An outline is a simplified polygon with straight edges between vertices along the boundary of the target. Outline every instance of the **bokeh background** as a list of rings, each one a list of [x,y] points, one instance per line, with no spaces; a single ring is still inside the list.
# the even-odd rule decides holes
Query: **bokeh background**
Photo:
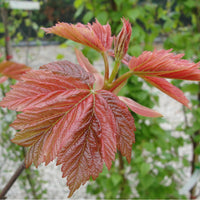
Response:
[[[6,47],[5,32],[11,39],[9,43],[9,52],[12,56],[12,60],[22,63],[36,69],[42,65],[53,61],[67,59],[77,64],[74,52],[74,47],[80,48],[94,66],[103,71],[103,64],[99,54],[95,51],[54,35],[46,35],[39,27],[49,27],[58,22],[78,23],[91,23],[97,18],[101,24],[110,23],[113,35],[118,33],[122,27],[121,18],[124,17],[129,20],[132,25],[132,35],[128,53],[133,56],[139,56],[143,51],[163,48],[168,49],[173,48],[174,53],[185,53],[184,58],[196,62],[200,61],[200,0],[194,0],[64,0],[36,0],[40,5],[39,10],[17,9],[11,9],[8,1],[0,0],[0,46],[1,60],[6,58]],[[122,90],[120,94],[131,98],[143,105],[155,109],[163,114],[164,118],[154,119],[140,116],[133,113],[136,125],[136,142],[133,146],[133,157],[130,164],[117,152],[116,159],[110,171],[105,168],[96,181],[91,181],[76,192],[72,198],[79,199],[134,199],[194,199],[200,198],[200,143],[200,85],[196,82],[181,81],[177,80],[171,82],[184,91],[191,103],[191,110],[187,109],[166,95],[153,88],[138,77],[131,77],[126,85]],[[7,194],[7,199],[67,199],[68,190],[65,184],[66,180],[61,178],[60,167],[53,162],[46,166],[41,166],[37,169],[33,166],[24,171]],[[25,149],[10,142],[15,132],[9,125],[16,117],[16,112],[0,108],[0,192],[25,157]],[[15,80],[9,80],[0,85],[0,98],[3,97]],[[118,73],[122,74],[128,69],[123,65]]]

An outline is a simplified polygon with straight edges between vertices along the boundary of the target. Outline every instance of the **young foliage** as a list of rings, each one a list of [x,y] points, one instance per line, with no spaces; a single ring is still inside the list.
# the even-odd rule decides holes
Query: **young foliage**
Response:
[[[133,117],[129,111],[128,107],[134,112],[145,116],[154,117],[162,116],[155,111],[140,105],[129,98],[123,97],[118,97],[117,94],[131,76],[137,75],[152,83],[166,93],[187,106],[188,102],[184,95],[179,91],[179,98],[175,98],[179,89],[173,86],[163,89],[163,83],[166,87],[166,82],[163,78],[171,78],[195,80],[199,80],[200,74],[199,63],[195,64],[181,59],[182,55],[175,55],[164,50],[151,52],[147,51],[137,58],[126,55],[129,43],[131,26],[127,20],[123,19],[123,26],[121,31],[115,39],[114,50],[110,49],[112,44],[112,38],[109,24],[103,26],[97,21],[91,25],[61,23],[51,28],[43,29],[49,33],[54,33],[64,37],[88,46],[100,52],[104,60],[105,66],[105,74],[104,79],[83,55],[78,49],[76,53],[80,65],[76,65],[68,61],[62,61],[50,63],[43,66],[38,70],[32,70],[23,75],[19,81],[6,96],[0,104],[0,106],[19,111],[22,111],[12,125],[15,129],[19,131],[12,140],[15,143],[28,148],[25,163],[27,167],[34,163],[36,167],[43,162],[47,165],[48,163],[57,158],[57,165],[62,165],[63,178],[67,176],[67,184],[70,190],[69,198],[73,195],[74,191],[91,178],[95,180],[103,169],[103,163],[109,170],[115,157],[115,153],[119,150],[123,156],[125,156],[128,162],[131,162],[132,145],[135,141],[135,126]],[[107,55],[108,52],[114,52],[115,62],[114,69],[109,77],[109,65]],[[116,79],[121,61],[127,63],[130,70]],[[95,78],[97,83],[95,88]]]
[[[71,191],[70,196],[81,184],[86,182],[92,176],[94,180],[102,170],[104,161],[109,169],[114,159],[117,147],[127,159],[130,163],[132,144],[134,141],[134,120],[125,104],[116,96],[109,91],[101,90],[94,91],[92,88],[94,81],[93,75],[88,73],[82,68],[67,61],[61,61],[40,67],[41,70],[32,71],[28,73],[21,78],[22,81],[16,84],[11,92],[7,93],[7,97],[0,103],[9,108],[24,112],[18,115],[18,117],[12,125],[16,130],[20,130],[12,140],[13,142],[26,147],[30,147],[25,160],[27,168],[33,161],[36,166],[43,162],[47,164],[58,156],[57,164],[63,164],[62,168],[63,176],[68,175],[68,184]]]
[[[71,40],[82,44],[90,47],[100,52],[108,50],[111,48],[113,38],[111,36],[111,29],[109,24],[103,26],[96,20],[97,21],[92,24],[88,23],[88,25],[84,25],[80,23],[76,25],[65,23],[59,23],[54,26],[51,28],[41,28],[48,33],[52,33],[56,34],[60,36]]]
[[[0,83],[2,83],[8,79],[9,78],[15,79],[18,80],[20,79],[21,75],[29,71],[30,71],[30,67],[26,66],[27,65],[17,63],[12,61],[4,61],[0,63],[0,74],[4,75],[0,77]]]
[[[8,178],[8,176],[13,167],[17,165],[24,160],[25,155],[25,151],[24,147],[18,145],[10,142],[10,138],[14,137],[15,131],[9,126],[16,118],[17,112],[13,111],[3,108],[0,107],[0,144],[1,162],[2,164],[0,168],[0,172],[1,176],[0,185],[3,186],[6,182]],[[18,180],[18,187],[22,188],[23,191],[26,196],[25,198],[28,199],[32,198],[36,199],[44,197],[43,195],[47,192],[44,188],[43,190],[42,184],[46,181],[42,181],[41,176],[41,175],[38,170],[33,166],[24,170],[24,173],[21,174]],[[16,80],[12,79],[9,78],[6,82],[0,84],[0,95],[3,96],[10,90],[10,85],[16,83]]]

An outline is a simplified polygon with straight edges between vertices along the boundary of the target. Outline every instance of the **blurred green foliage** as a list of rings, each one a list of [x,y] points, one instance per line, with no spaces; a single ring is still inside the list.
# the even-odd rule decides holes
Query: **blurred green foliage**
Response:
[[[135,119],[137,131],[135,132],[136,136],[136,142],[133,146],[133,158],[130,164],[119,154],[117,154],[118,162],[112,166],[111,170],[104,169],[103,173],[98,177],[96,181],[88,185],[87,192],[96,196],[97,199],[134,198],[142,199],[161,198],[166,199],[187,198],[177,192],[184,185],[185,169],[190,168],[194,163],[191,164],[186,155],[182,157],[179,156],[179,149],[187,144],[199,143],[200,139],[199,134],[196,134],[199,129],[200,120],[197,95],[199,91],[199,86],[195,83],[182,83],[182,81],[174,81],[173,83],[178,86],[185,92],[189,92],[193,98],[192,121],[188,124],[183,123],[177,127],[176,131],[180,131],[186,135],[190,133],[191,137],[186,137],[189,139],[184,139],[181,135],[177,137],[173,137],[173,130],[163,130],[162,125],[164,119],[151,119],[139,116],[132,113]],[[200,21],[199,14],[200,16],[199,1],[183,0],[176,1],[172,0],[164,1],[156,1],[146,0],[142,1],[134,0],[112,0],[108,1],[100,0],[75,0],[74,5],[76,9],[75,18],[84,12],[83,23],[92,22],[96,17],[100,23],[104,24],[108,22],[112,27],[112,33],[116,35],[122,27],[121,18],[124,17],[128,19],[132,25],[132,36],[128,53],[134,56],[139,56],[145,50],[154,50],[157,39],[162,44],[155,47],[160,49],[164,45],[165,48],[172,48],[177,52],[185,53],[185,58],[197,61],[200,59],[200,48],[199,44],[200,40],[200,31],[198,28]],[[119,94],[129,97],[146,106],[151,108],[155,105],[159,105],[159,97],[153,93],[149,85],[144,84],[144,82],[136,77],[131,77],[128,81],[126,85]],[[121,67],[120,75],[127,70],[126,67]],[[199,144],[198,147],[192,152],[199,155]]]
[[[130,164],[119,154],[116,155],[117,161],[112,167],[110,171],[105,168],[96,181],[88,185],[87,192],[93,195],[100,199],[131,198],[145,199],[155,198],[172,199],[177,198],[179,199],[186,198],[178,193],[179,189],[185,184],[185,179],[183,179],[186,175],[184,169],[189,168],[195,169],[195,167],[200,165],[199,161],[190,163],[187,156],[179,157],[179,148],[187,144],[196,145],[193,151],[194,156],[200,155],[200,136],[199,132],[200,126],[200,112],[198,95],[200,90],[198,84],[179,81],[176,80],[172,83],[187,93],[191,100],[193,106],[190,111],[184,109],[185,121],[175,129],[188,137],[186,139],[180,136],[175,138],[171,130],[163,130],[162,125],[164,119],[150,119],[133,114],[136,124],[136,142],[133,146],[133,158]],[[93,22],[96,17],[102,24],[110,23],[112,27],[112,33],[117,34],[120,30],[122,26],[121,19],[123,17],[128,18],[132,25],[132,34],[129,51],[129,55],[138,56],[145,50],[153,50],[156,41],[163,43],[166,49],[173,48],[175,52],[181,53],[185,53],[185,58],[190,59],[196,62],[200,60],[200,2],[195,0],[167,0],[163,1],[149,0],[112,0],[108,1],[104,0],[74,0],[74,6],[76,10],[73,21],[77,21],[81,19],[83,23]],[[14,20],[9,30],[17,43],[27,37],[28,31],[20,32],[19,30],[22,23],[29,30],[34,31],[37,38],[43,38],[44,32],[39,29],[40,23],[46,19],[44,13],[40,15],[34,13],[31,19],[27,11],[10,11],[9,20]],[[122,89],[121,94],[131,98],[144,105],[151,108],[156,105],[159,105],[159,97],[153,93],[150,87],[137,77],[131,77],[128,81],[126,86]],[[2,140],[8,149],[4,156],[14,161],[19,153],[24,151],[18,146],[10,146],[9,139],[12,135],[12,131],[8,128],[8,124],[13,120],[15,114],[9,119],[6,117],[1,119],[3,129]],[[52,23],[56,20],[62,21],[61,15],[58,10],[68,5],[69,0],[55,1],[48,2],[50,7],[54,5],[56,13],[49,13],[48,17],[54,17]],[[82,50],[92,63],[98,58],[98,53],[86,47]],[[0,22],[0,34],[4,34],[4,28],[2,22]],[[10,111],[6,110],[0,110],[4,114],[10,116]],[[121,67],[120,75],[127,70],[126,67]],[[4,45],[4,40],[0,37],[0,45]],[[62,59],[64,55],[60,54],[56,59]],[[62,46],[72,45],[68,42]],[[191,112],[193,117],[187,117]],[[16,154],[9,153],[10,149]],[[1,87],[2,91],[8,90]],[[44,193],[40,190],[39,195]],[[33,38],[28,38],[28,40],[33,40]],[[163,46],[155,46],[159,48]]]
[[[8,179],[8,175],[6,175],[9,171],[6,170],[8,169],[12,169],[8,166],[16,166],[16,169],[24,159],[25,155],[25,149],[17,144],[11,143],[10,139],[14,136],[15,132],[10,126],[11,123],[15,120],[17,112],[9,110],[5,108],[0,107],[0,138],[1,160],[1,165],[0,169],[1,177],[1,187],[2,187],[7,183]],[[41,178],[38,170],[34,167],[30,167],[27,169],[25,169],[23,173],[19,176],[18,183],[22,189],[25,193],[26,194],[25,199],[29,199],[32,198],[37,199],[44,198],[45,193],[46,195],[47,190],[42,187],[42,184],[46,182],[41,179]],[[10,79],[5,82],[0,84],[0,97],[5,96],[6,93],[10,90],[10,86],[16,83],[16,81],[11,79]],[[7,166],[7,168],[4,167]],[[15,172],[10,172],[13,173]]]
[[[200,44],[199,46],[200,40],[200,1],[190,0],[177,0],[173,10],[174,15],[172,15],[172,19],[177,25],[177,29],[173,30],[174,29],[170,30],[170,33],[165,41],[164,46],[166,48],[173,48],[177,52],[183,53],[185,54],[184,58],[192,60],[196,62],[200,61]],[[192,148],[191,173],[193,173],[198,166],[200,166],[200,150],[199,152],[200,146],[200,84],[195,83],[191,83],[184,81],[173,81],[174,84],[182,90],[187,93],[190,99],[192,106],[190,111],[183,109],[184,113],[185,123],[181,124],[176,129],[185,133],[189,137]],[[199,198],[195,195],[199,192],[195,186],[190,192],[190,198]],[[184,23],[180,20],[186,18],[188,23]]]
[[[15,120],[17,112],[0,107],[0,143],[1,155],[2,161],[0,169],[1,179],[1,185],[0,190],[8,181],[8,172],[5,166],[16,166],[16,170],[25,157],[25,149],[22,147],[11,142],[10,139],[14,136],[15,132],[9,125]],[[12,44],[17,44],[23,40],[27,41],[27,45],[29,41],[36,40],[39,38],[43,38],[44,32],[40,30],[40,28],[35,21],[32,21],[30,12],[22,10],[8,10],[8,15],[7,24],[9,35],[12,39]],[[46,182],[41,179],[38,169],[31,167],[25,170],[18,179],[18,183],[26,195],[24,199],[28,199],[32,198],[37,199],[43,198],[47,191],[41,185]],[[15,84],[16,80],[10,79],[5,82],[0,84],[0,98],[2,99],[9,90],[11,85]],[[1,21],[2,18],[1,13],[0,16],[0,45],[2,52],[5,45],[5,40],[4,36],[5,28],[3,21]],[[2,0],[0,6],[2,8],[6,8],[9,6]],[[0,63],[5,59],[5,55],[0,58]],[[35,33],[35,37],[32,37],[31,31]],[[24,29],[20,28],[23,24]]]
[[[9,33],[9,35],[12,39],[13,44],[17,44],[21,41],[37,41],[42,40],[40,39],[44,37],[44,31],[40,30],[40,26],[38,25],[36,20],[33,19],[32,11],[20,10],[15,9],[13,10],[8,9],[8,14],[7,25]],[[0,15],[0,46],[4,46],[5,45],[4,36],[4,30],[3,17],[4,16]]]

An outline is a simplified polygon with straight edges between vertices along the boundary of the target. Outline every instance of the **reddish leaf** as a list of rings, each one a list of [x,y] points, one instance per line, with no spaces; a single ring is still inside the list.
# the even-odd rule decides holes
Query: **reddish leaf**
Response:
[[[11,61],[2,61],[4,62],[0,63],[0,73],[7,77],[12,78],[18,80],[20,79],[21,75],[31,70],[31,68],[23,64],[16,63]]]
[[[39,106],[32,108],[21,113],[12,125],[16,129],[21,131],[17,133],[13,140],[13,142],[23,146],[30,147],[29,151],[26,157],[26,166],[29,166],[33,161],[36,166],[43,162],[47,164],[58,156],[58,164],[62,164],[62,168],[63,176],[67,176],[67,184],[70,189],[70,197],[77,188],[84,183],[92,176],[94,180],[102,170],[103,160],[109,169],[115,157],[116,147],[116,137],[117,133],[115,116],[105,99],[99,94],[94,95],[90,90],[86,91],[66,93],[62,95],[62,98],[57,97],[54,103],[38,108]]]
[[[93,181],[97,178],[103,167],[103,162],[101,150],[100,139],[100,131],[101,129],[98,120],[92,112],[92,109],[88,113],[87,118],[91,124],[85,124],[85,129],[82,129],[82,132],[76,132],[73,137],[71,137],[67,144],[59,154],[58,161],[57,159],[57,164],[63,164],[61,169],[63,173],[63,177],[67,176],[67,184],[70,190],[69,198],[73,193],[82,184],[84,184],[92,175]]]
[[[120,60],[125,56],[127,52],[130,39],[132,31],[131,26],[131,25],[128,20],[127,21],[124,17],[122,20],[123,24],[123,26],[120,32],[117,37],[114,37],[114,50],[115,58],[119,60]]]
[[[5,82],[8,78],[7,76],[3,76],[1,77],[0,78],[0,83],[1,83]]]
[[[141,105],[129,98],[121,96],[119,96],[119,99],[125,103],[132,111],[140,115],[148,117],[161,117],[162,115],[156,111],[155,111],[151,109]]]
[[[109,24],[105,25],[101,25],[97,20],[92,24],[88,23],[87,25],[82,25],[84,24],[79,23],[75,25],[66,23],[59,23],[54,26],[50,28],[41,28],[48,33],[53,33],[60,36],[82,44],[90,47],[100,52],[105,51],[111,48],[113,38],[111,36],[111,29]]]
[[[105,99],[100,95],[97,94],[94,102],[95,104],[95,108],[96,116],[99,122],[102,126],[101,125],[102,133],[100,134],[103,134],[102,137],[101,141],[102,145],[102,155],[106,165],[109,170],[112,164],[112,159],[113,161],[115,157],[116,147],[116,139],[117,131],[118,131],[116,127],[116,120],[113,111],[109,106]]]
[[[43,70],[33,70],[22,76],[21,81],[15,85],[0,104],[7,107],[18,110],[23,111],[11,125],[19,131],[12,140],[15,143],[29,148],[25,161],[27,167],[33,163],[37,166],[43,162],[47,164],[57,157],[57,163],[62,165],[63,177],[67,176],[67,184],[70,189],[70,195],[91,177],[95,179],[102,170],[104,161],[109,170],[115,157],[117,147],[127,159],[130,163],[132,144],[134,141],[134,129],[135,131],[134,121],[126,105],[120,101],[118,97],[108,91],[100,90],[94,91],[92,87],[94,80],[93,75],[87,72],[79,66],[76,66],[75,72],[71,63],[65,62],[58,62],[41,67]]]
[[[143,52],[138,58],[134,57],[133,56],[128,65],[131,70],[137,75],[142,76],[153,76],[167,78],[172,78],[186,80],[193,80],[200,81],[200,68],[199,70],[200,63],[195,63],[197,64],[188,61],[188,60],[181,59],[183,56],[183,54],[178,54],[176,55],[172,53],[169,52],[172,50],[154,50],[154,52],[146,51]]]
[[[193,63],[186,60],[182,59],[183,54],[176,55],[169,52],[172,50],[154,50],[154,52],[144,51],[138,58],[134,57],[131,58],[127,53],[122,61],[126,66],[128,63],[129,68],[133,71],[134,74],[139,76],[168,95],[170,96],[184,105],[188,107],[188,101],[183,92],[163,78],[171,78],[187,80],[193,80],[200,81],[200,68],[199,70],[200,63]],[[109,51],[109,55],[114,56],[113,51]],[[140,107],[136,107],[137,109]]]
[[[80,80],[85,82],[86,83],[91,87],[93,86],[94,81],[94,77],[89,73],[88,73],[81,67],[70,62],[66,60],[62,61],[53,62],[42,66],[41,65],[40,69],[44,69],[46,71],[50,71],[57,74],[63,75],[68,77],[72,77]]]
[[[30,72],[26,74],[22,77],[22,81],[11,87],[14,89],[6,94],[6,98],[1,102],[0,101],[0,106],[19,111],[21,111],[27,108],[30,108],[36,105],[38,106],[40,105],[44,106],[51,102],[56,96],[63,96],[62,92],[68,89],[70,90],[78,88],[81,89],[88,89],[92,87],[94,81],[94,77],[79,66],[71,63],[67,61],[63,61],[59,62],[55,62],[50,64],[45,65],[41,67],[44,71],[39,70]],[[48,71],[48,67],[51,71]]]
[[[57,154],[65,144],[64,139],[67,135],[69,138],[72,133],[73,135],[73,129],[75,132],[77,128],[76,126],[80,125],[79,121],[81,120],[80,112],[76,113],[78,108],[82,106],[82,101],[86,98],[90,96],[90,91],[81,91],[73,90],[64,92],[59,96],[55,96],[54,101],[51,101],[45,105],[41,106],[33,107],[29,110],[27,110],[23,113],[19,114],[17,118],[12,125],[16,130],[22,130],[17,133],[12,141],[22,146],[31,147],[32,155],[28,155],[30,161],[30,157],[32,157],[32,162],[27,163],[26,162],[27,166],[33,162],[37,167],[40,163],[44,162],[47,164],[55,158]],[[37,155],[34,151],[38,152]],[[68,135],[65,133],[71,133]],[[39,151],[37,149],[40,148]]]
[[[86,110],[81,109],[85,116],[84,118],[85,122],[82,122],[82,126],[73,127],[79,129],[70,137],[72,138],[67,138],[67,144],[58,155],[58,159],[57,164],[62,164],[63,177],[67,176],[67,184],[70,190],[69,198],[73,193],[73,192],[88,180],[92,176],[93,180],[97,178],[103,167],[103,159],[109,169],[115,156],[116,148],[115,138],[116,130],[114,117],[112,113],[105,100],[101,96],[97,94],[94,98],[95,98],[95,106],[93,101],[85,102],[86,106]],[[106,109],[108,111],[105,113]]]
[[[131,160],[131,157],[132,145],[135,141],[135,134],[134,136],[135,127],[134,120],[126,105],[121,101],[120,101],[118,97],[111,93],[107,91],[103,90],[100,91],[101,94],[106,100],[112,111],[115,117],[116,121],[117,129],[118,129],[117,134],[117,147],[120,152],[121,150],[122,155],[125,156],[126,156],[128,162],[132,161]]]
[[[82,52],[77,49],[75,49],[76,54],[78,62],[79,62],[80,66],[82,66],[86,71],[91,72],[94,76],[96,80],[95,83],[95,88],[96,90],[101,89],[102,89],[102,88],[104,84],[104,80],[103,76],[99,73],[97,69],[93,67],[89,61],[82,53]]]
[[[173,85],[166,80],[162,78],[154,77],[141,76],[142,78],[165,93],[174,99],[181,103],[187,107],[189,107],[188,102],[189,104],[189,101],[185,96],[183,92],[178,88]]]

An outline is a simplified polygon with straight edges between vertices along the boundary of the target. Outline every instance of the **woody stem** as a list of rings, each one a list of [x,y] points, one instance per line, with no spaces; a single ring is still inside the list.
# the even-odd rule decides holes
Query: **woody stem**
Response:
[[[23,171],[25,169],[25,165],[24,160],[19,167],[15,172],[6,185],[2,190],[0,194],[0,199],[4,199],[6,198],[5,196],[14,183]]]

